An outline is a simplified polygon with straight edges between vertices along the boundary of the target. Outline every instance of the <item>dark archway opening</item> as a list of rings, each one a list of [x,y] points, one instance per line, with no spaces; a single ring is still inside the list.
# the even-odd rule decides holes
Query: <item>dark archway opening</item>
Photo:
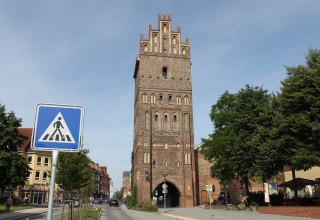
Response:
[[[166,207],[179,207],[180,195],[180,193],[177,187],[172,183],[168,181],[166,181],[166,183],[168,186],[168,192],[166,195]],[[162,208],[163,206],[164,208],[164,196],[162,186],[164,182],[163,182],[157,186],[153,193],[153,195],[157,200],[158,207]]]

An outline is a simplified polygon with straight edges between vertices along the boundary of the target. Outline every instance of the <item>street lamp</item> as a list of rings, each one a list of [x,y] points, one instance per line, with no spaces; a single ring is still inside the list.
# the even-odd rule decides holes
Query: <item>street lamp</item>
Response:
[[[150,180],[149,179],[149,173],[150,172],[146,171],[145,172],[146,181]]]

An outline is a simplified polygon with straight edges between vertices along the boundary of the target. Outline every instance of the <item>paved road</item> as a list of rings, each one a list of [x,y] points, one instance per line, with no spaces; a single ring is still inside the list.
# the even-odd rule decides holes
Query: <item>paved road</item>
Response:
[[[115,207],[110,207],[104,203],[103,205],[99,205],[103,211],[100,220],[172,220],[176,219],[183,220],[315,220],[310,218],[294,217],[277,215],[259,214],[258,212],[244,211],[229,211],[222,209],[203,209],[202,207],[186,208],[167,208],[166,213],[164,213],[164,209],[159,209],[159,213],[151,213],[131,210],[127,210],[125,206]],[[0,220],[15,220],[19,219],[24,220],[28,218],[29,220],[42,219],[46,219],[47,213],[47,208],[34,208],[30,209],[7,213],[0,213]],[[61,216],[60,208],[55,208],[53,214],[54,220]]]
[[[178,218],[167,217],[169,216],[164,216],[159,213],[151,213],[138,211],[132,210],[127,210],[125,206],[115,207],[110,207],[107,205],[100,205],[100,208],[101,206],[103,212],[102,213],[100,220],[174,220]]]

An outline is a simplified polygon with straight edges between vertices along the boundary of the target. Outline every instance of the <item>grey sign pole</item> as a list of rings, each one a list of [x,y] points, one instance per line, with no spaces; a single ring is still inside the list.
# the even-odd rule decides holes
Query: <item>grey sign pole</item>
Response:
[[[166,214],[166,195],[168,192],[168,186],[165,181],[163,185],[162,185],[164,197],[164,211]]]
[[[52,167],[51,174],[50,187],[49,198],[48,211],[47,220],[52,220],[52,215],[54,203],[54,197],[55,185],[56,169],[58,157],[58,152],[57,150],[53,150],[52,155]]]

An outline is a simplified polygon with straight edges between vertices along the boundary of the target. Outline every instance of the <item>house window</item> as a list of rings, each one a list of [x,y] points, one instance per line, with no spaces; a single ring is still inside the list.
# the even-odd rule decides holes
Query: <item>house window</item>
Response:
[[[47,170],[46,172],[45,170],[43,173],[43,178],[41,179],[46,180],[47,180],[48,174]]]
[[[169,95],[168,98],[169,103],[172,103],[173,101],[173,96],[171,95]]]
[[[158,115],[156,113],[155,118],[155,122],[158,122]]]
[[[177,163],[177,167],[180,167],[180,162],[178,161]]]
[[[32,157],[30,156],[28,156],[28,164],[31,164],[32,162]]]
[[[32,174],[32,172],[31,170],[29,176],[28,175],[26,179],[29,180]]]
[[[46,157],[44,160],[44,165],[47,166],[49,165],[49,158]]]
[[[168,149],[168,145],[169,144],[165,143],[165,149]]]
[[[41,157],[37,157],[37,165],[41,165]]]
[[[35,174],[35,180],[39,180],[40,176],[40,171],[38,169]]]

